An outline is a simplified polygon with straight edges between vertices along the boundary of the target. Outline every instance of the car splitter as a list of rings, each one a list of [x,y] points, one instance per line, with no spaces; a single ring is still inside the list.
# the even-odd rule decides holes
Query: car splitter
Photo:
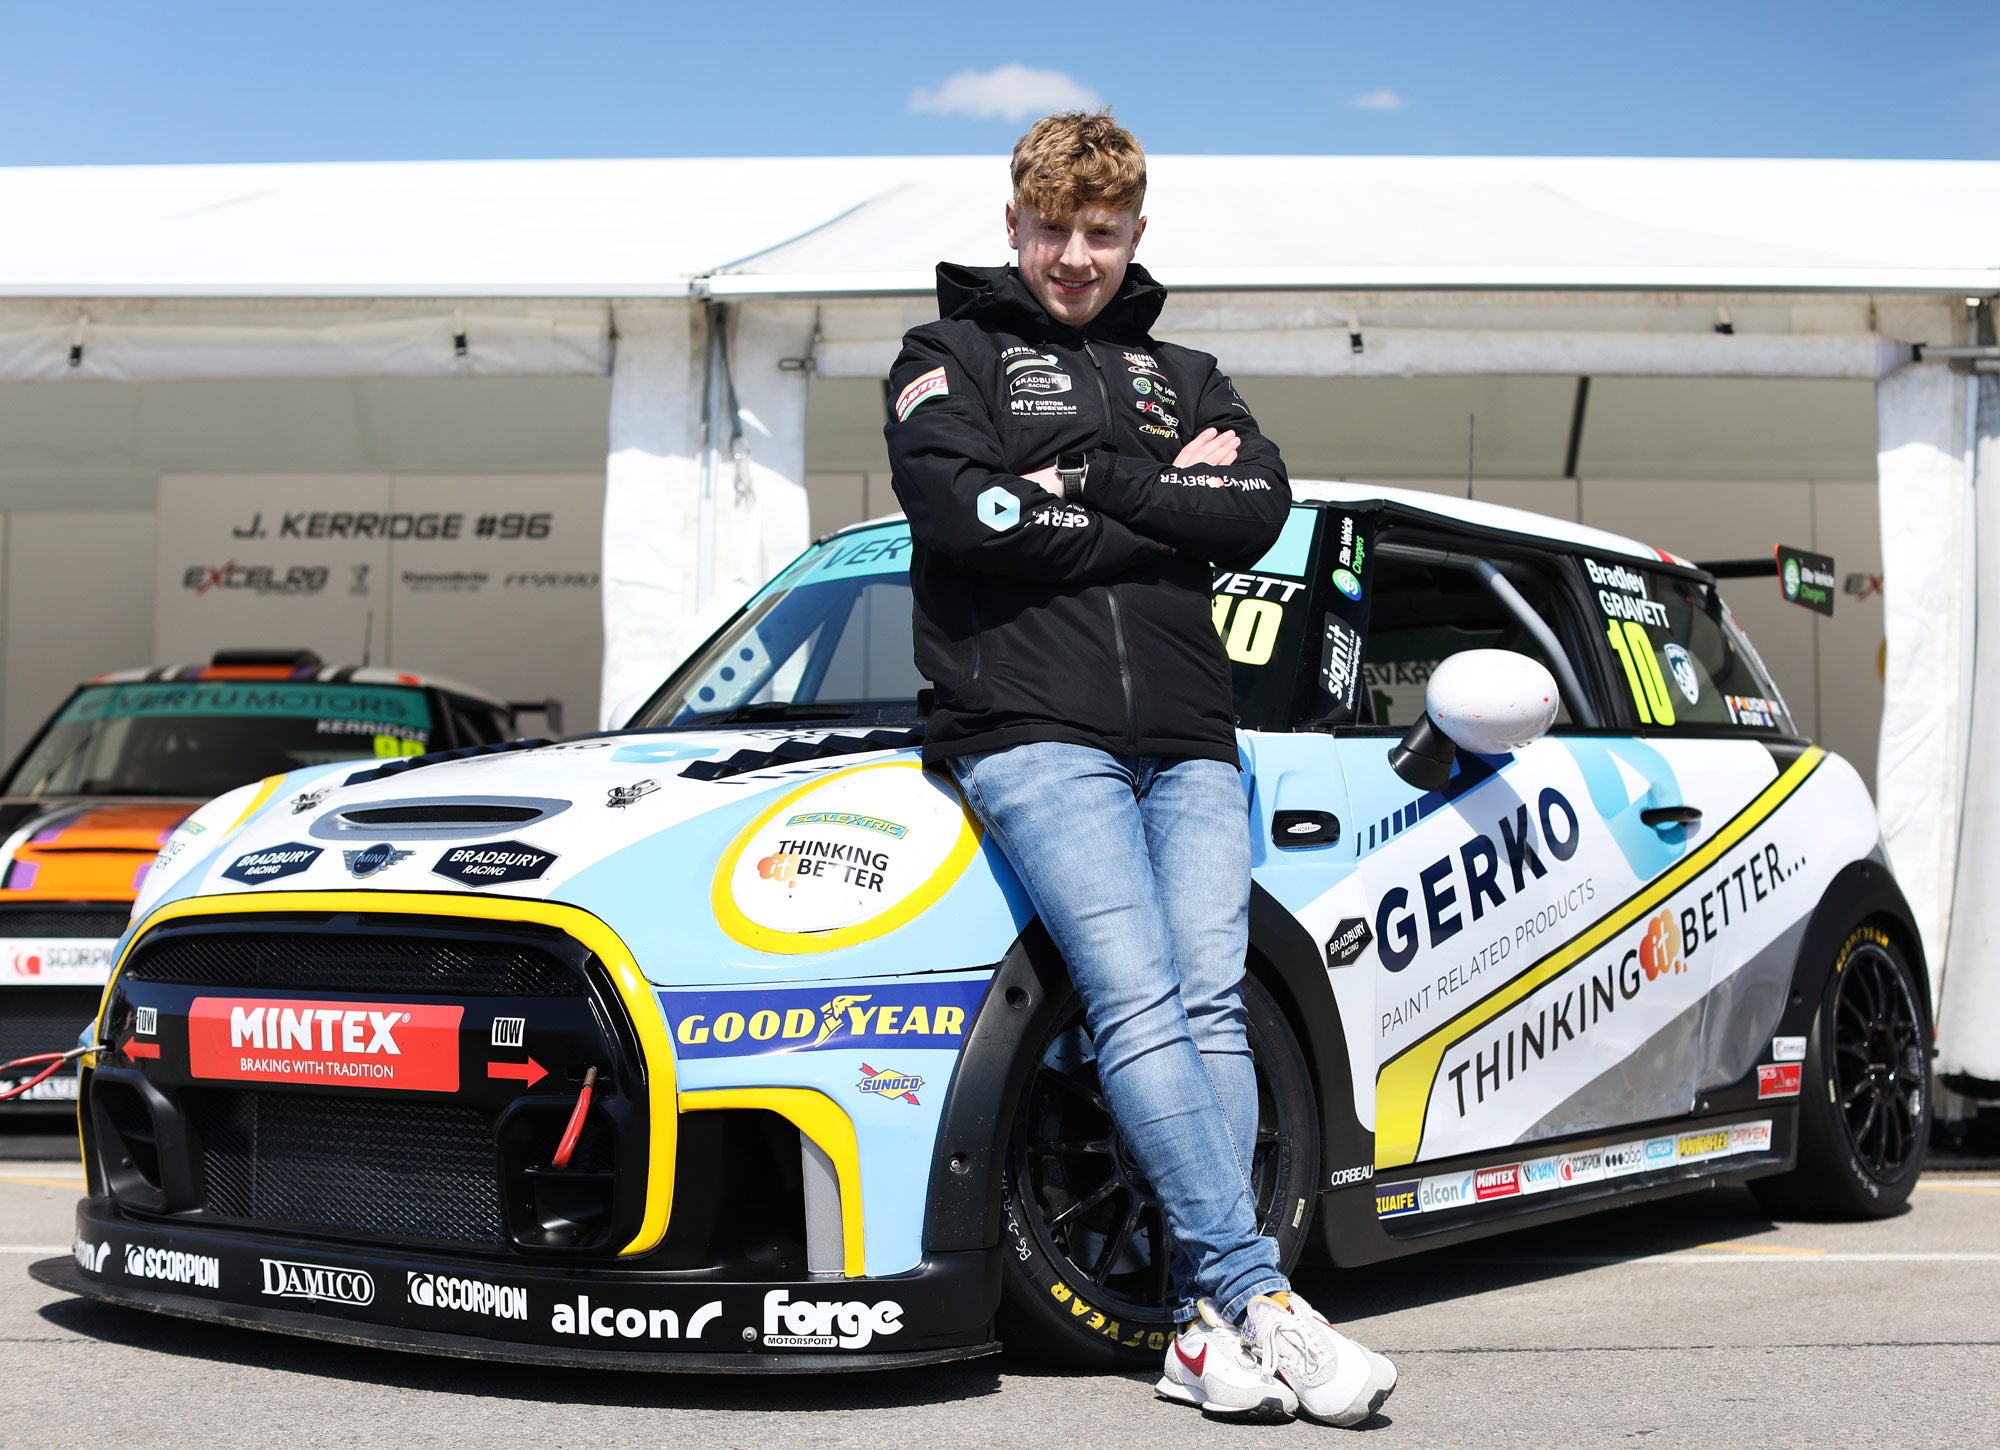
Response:
[[[971,1252],[933,1254],[908,1274],[865,1279],[741,1280],[618,1267],[615,1260],[591,1269],[491,1261],[128,1219],[106,1200],[86,1198],[78,1202],[73,1254],[32,1264],[35,1279],[67,1293],[172,1315],[343,1342],[461,1357],[659,1371],[818,1372],[903,1367],[973,1358],[999,1350],[990,1330],[1000,1291],[997,1253]]]

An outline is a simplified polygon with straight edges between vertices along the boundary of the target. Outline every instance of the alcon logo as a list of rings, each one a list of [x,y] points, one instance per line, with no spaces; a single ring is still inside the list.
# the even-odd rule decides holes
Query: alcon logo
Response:
[[[588,1337],[639,1339],[700,1339],[707,1326],[722,1313],[721,1300],[711,1300],[696,1309],[687,1319],[684,1334],[679,1314],[669,1309],[616,1308],[604,1305],[593,1306],[587,1295],[579,1295],[574,1305],[561,1301],[552,1307],[551,1333]]]

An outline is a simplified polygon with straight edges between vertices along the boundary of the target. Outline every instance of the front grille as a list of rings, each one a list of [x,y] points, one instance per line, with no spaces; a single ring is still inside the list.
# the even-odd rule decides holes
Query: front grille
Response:
[[[227,1090],[200,1090],[180,1095],[202,1151],[205,1213],[228,1220],[402,1239],[425,1239],[496,1249],[505,1243],[494,1136],[482,1113],[468,1106]]]
[[[28,906],[0,907],[0,938],[81,938],[114,939],[123,934],[130,914],[130,905],[119,903],[95,903],[72,906]]]
[[[31,1054],[64,1051],[76,1046],[78,1036],[94,1019],[101,995],[98,988],[0,988],[0,1063]]]
[[[526,997],[576,996],[586,990],[577,972],[552,953],[530,943],[425,935],[210,929],[198,933],[150,935],[125,971],[129,979],[189,985],[322,991],[492,995]]]

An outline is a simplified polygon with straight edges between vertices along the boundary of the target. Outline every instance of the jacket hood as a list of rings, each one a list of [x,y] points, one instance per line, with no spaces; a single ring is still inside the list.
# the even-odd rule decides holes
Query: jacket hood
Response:
[[[940,316],[947,319],[974,319],[999,323],[1026,321],[1041,329],[1074,332],[1068,325],[1055,321],[1023,281],[1013,265],[983,267],[941,262],[936,269]],[[1168,293],[1140,264],[1132,263],[1110,304],[1082,330],[1088,336],[1146,335],[1161,313]]]

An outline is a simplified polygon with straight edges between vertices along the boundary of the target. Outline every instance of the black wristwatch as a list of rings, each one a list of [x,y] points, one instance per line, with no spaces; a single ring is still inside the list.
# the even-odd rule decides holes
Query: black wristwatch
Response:
[[[1071,503],[1081,502],[1088,469],[1088,455],[1081,449],[1060,453],[1055,465],[1064,501]]]

